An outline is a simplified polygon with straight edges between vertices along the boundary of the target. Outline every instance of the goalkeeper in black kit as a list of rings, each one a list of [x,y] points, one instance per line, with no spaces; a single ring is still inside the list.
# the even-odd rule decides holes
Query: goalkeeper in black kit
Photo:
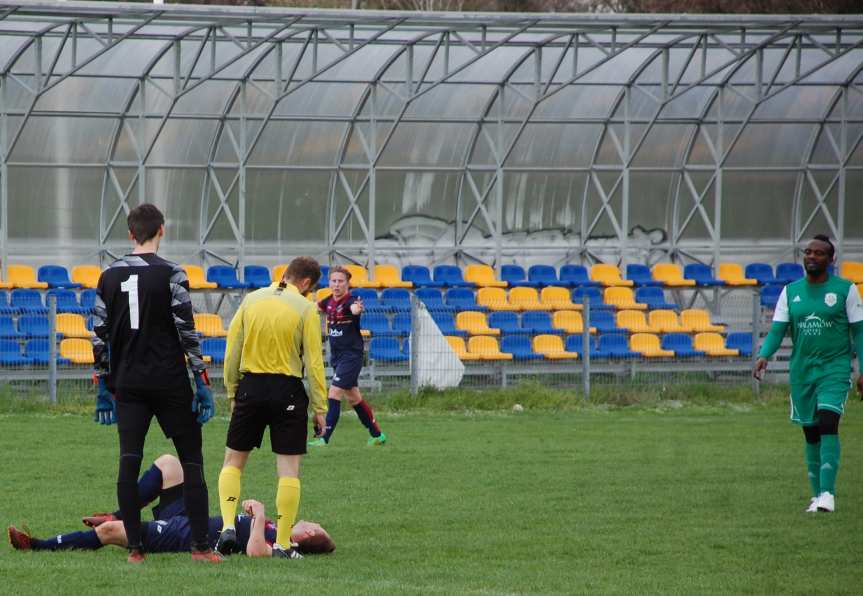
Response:
[[[130,240],[134,242],[133,252],[113,262],[100,276],[94,312],[94,353],[99,390],[97,400],[97,420],[102,423],[118,422],[120,450],[117,496],[129,549],[128,562],[143,563],[142,529],[137,490],[137,480],[141,465],[145,439],[154,415],[165,435],[173,441],[184,473],[183,497],[191,528],[191,550],[194,561],[219,562],[222,558],[210,548],[207,538],[208,522],[208,494],[203,472],[201,425],[213,416],[213,399],[195,328],[187,275],[181,267],[156,255],[164,230],[164,217],[156,205],[142,204],[130,211],[127,219]],[[193,395],[186,363],[186,359],[194,375],[196,390]]]

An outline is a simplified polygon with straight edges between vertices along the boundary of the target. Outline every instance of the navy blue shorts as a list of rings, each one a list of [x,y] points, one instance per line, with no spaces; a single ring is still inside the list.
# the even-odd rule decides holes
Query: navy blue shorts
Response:
[[[347,353],[343,354],[334,354],[331,359],[331,364],[334,370],[332,381],[332,385],[341,389],[348,390],[358,386],[358,380],[363,364],[363,358],[362,354]]]
[[[184,516],[176,516],[169,519],[142,523],[142,530],[143,544],[145,552],[156,553],[183,552],[191,551],[191,529],[188,517]]]

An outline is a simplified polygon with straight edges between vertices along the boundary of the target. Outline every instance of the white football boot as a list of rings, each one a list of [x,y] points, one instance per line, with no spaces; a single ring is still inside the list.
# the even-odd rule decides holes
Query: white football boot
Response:
[[[808,513],[818,512],[818,497],[812,497],[810,500],[808,507],[804,511]]]
[[[825,491],[818,497],[817,508],[819,512],[834,512],[835,508],[835,499],[834,495],[830,493]]]

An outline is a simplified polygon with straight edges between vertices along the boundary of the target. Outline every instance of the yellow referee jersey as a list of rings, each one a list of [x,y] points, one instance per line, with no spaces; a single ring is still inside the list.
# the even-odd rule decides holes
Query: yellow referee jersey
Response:
[[[326,389],[321,336],[321,326],[317,305],[303,297],[293,285],[289,283],[281,293],[276,283],[246,295],[229,326],[224,366],[224,380],[228,397],[233,399],[243,372],[279,374],[303,378],[303,364],[309,381],[311,407],[315,413],[327,413]]]

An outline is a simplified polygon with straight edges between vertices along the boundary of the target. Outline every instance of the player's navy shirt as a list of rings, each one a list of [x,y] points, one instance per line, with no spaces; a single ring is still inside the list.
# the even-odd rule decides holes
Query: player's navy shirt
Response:
[[[187,275],[181,267],[152,253],[124,256],[113,263],[100,275],[94,310],[94,330],[93,349],[97,374],[108,375],[108,386],[113,390],[120,388],[131,390],[176,390],[191,391],[185,357],[194,371],[205,370],[194,322]]]
[[[237,549],[241,552],[245,553],[250,538],[252,523],[252,517],[245,514],[241,514],[236,517],[235,524],[237,543]],[[212,517],[209,519],[208,536],[208,542],[214,549],[223,525],[221,517]],[[276,540],[276,525],[270,520],[266,520],[264,529],[265,539],[268,545],[272,546]],[[189,538],[190,544],[191,547],[191,538]]]
[[[332,351],[334,355],[351,352],[362,355],[364,349],[364,345],[361,333],[360,321],[361,315],[354,315],[349,308],[359,299],[348,292],[341,300],[337,301],[331,296],[321,300],[318,304],[319,308],[326,313],[330,345]]]

